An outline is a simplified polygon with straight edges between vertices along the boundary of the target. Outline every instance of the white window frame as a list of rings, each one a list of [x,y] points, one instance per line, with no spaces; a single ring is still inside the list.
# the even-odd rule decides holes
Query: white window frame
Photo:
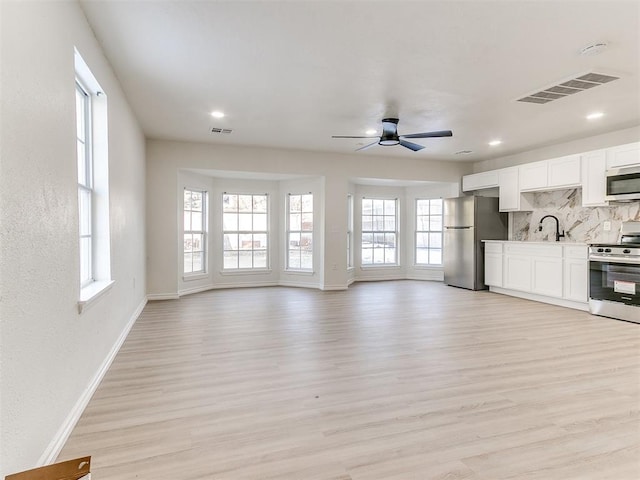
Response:
[[[182,270],[184,278],[195,277],[201,276],[207,273],[208,255],[208,224],[207,220],[208,214],[208,190],[199,188],[184,187],[183,192],[182,212],[183,228],[182,257]],[[186,198],[187,192],[191,195],[198,192],[201,196],[201,206],[200,210],[186,209]],[[192,247],[190,251],[185,248],[185,240],[187,235],[192,235],[192,246],[193,244],[193,235],[201,236],[201,247],[195,251]],[[201,254],[201,268],[198,270],[193,270],[193,256],[196,252]],[[193,229],[193,217],[194,213],[201,215],[200,229]],[[191,256],[191,270],[187,271],[185,268],[187,254]]]
[[[442,267],[443,238],[443,200],[440,198],[416,198],[415,207],[414,259],[414,265],[421,267]],[[418,261],[419,253],[419,248],[427,249],[428,257],[427,263]],[[419,202],[428,202],[428,214],[419,214]],[[420,216],[426,218],[429,228],[425,230],[419,230],[419,220]],[[418,238],[422,234],[427,236],[427,247],[419,247],[419,242]],[[440,203],[440,208],[439,213],[433,214],[431,204],[434,200]],[[440,262],[432,261],[432,250],[439,251]],[[436,234],[439,238],[439,247],[432,247],[432,236]],[[437,228],[437,222],[432,222],[431,217],[440,217],[439,231]]]
[[[314,242],[314,195],[310,191],[309,193],[295,194],[290,193],[287,195],[286,208],[286,251],[285,255],[286,261],[286,270],[296,272],[313,272],[314,254],[313,256]],[[299,205],[301,209],[293,211],[291,203],[293,197],[300,197]],[[311,267],[302,267],[302,260],[305,253],[310,256],[311,263]],[[298,251],[299,262],[292,266],[291,251]],[[307,228],[305,226],[304,218],[307,218],[311,217],[311,228],[308,228],[308,222],[306,222]],[[292,222],[294,215],[300,215],[300,222]],[[305,210],[305,203],[311,206],[310,210]],[[303,238],[310,239],[310,243],[303,242]],[[304,197],[310,198],[306,203]],[[297,245],[291,244],[297,241]],[[294,240],[297,235],[298,240]]]
[[[353,214],[354,210],[354,206],[353,195],[349,194],[347,196],[347,269],[353,269],[354,265],[353,242],[353,232],[354,218]]]
[[[222,266],[223,272],[249,272],[268,271],[270,267],[270,257],[269,253],[270,247],[269,223],[270,199],[269,194],[265,193],[233,193],[223,192],[222,197],[222,257]],[[225,196],[238,196],[236,211],[225,210]],[[244,212],[240,210],[240,203],[239,201],[241,196],[251,197],[251,212]],[[240,252],[251,252],[251,266],[240,267]],[[251,215],[251,228],[247,229],[240,229],[240,215]],[[235,267],[227,267],[226,252],[237,252],[237,261]],[[235,215],[236,219],[235,223],[238,228],[232,229],[225,228],[225,215]],[[264,197],[265,201],[265,211],[255,211],[255,197]],[[231,248],[227,248],[227,235],[238,235],[238,241],[235,249]],[[256,215],[265,215],[264,230],[255,228],[256,219]],[[250,248],[242,248],[240,245],[240,237],[250,235],[251,237]],[[256,254],[260,254],[260,252],[264,252],[265,258],[265,265],[256,267],[255,264]],[[256,235],[264,236],[265,240],[265,247],[256,248]]]
[[[76,99],[76,159],[78,187],[78,257],[81,263],[78,270],[79,278],[79,288],[78,311],[80,313],[109,290],[114,282],[111,278],[111,254],[109,200],[108,112],[107,96],[76,49],[74,53],[75,80],[74,85],[74,97],[84,100],[79,106]]]
[[[361,242],[361,268],[396,267],[400,265],[399,218],[399,202],[397,198],[370,197],[363,197],[361,204],[361,227],[362,231]],[[375,202],[383,202],[383,214],[374,214],[373,206]],[[366,235],[371,235],[372,239],[372,247],[365,248],[364,240]],[[372,201],[372,209],[370,214],[365,215],[365,202]],[[376,250],[382,250],[383,254],[383,262],[375,262],[376,256]],[[394,254],[394,261],[387,261],[387,250],[393,250]],[[394,202],[393,215],[387,212],[388,202]],[[382,247],[375,247],[376,243],[376,236],[380,237],[382,234]],[[365,250],[371,250],[371,262],[365,262],[365,258],[369,257],[365,254]],[[388,224],[387,217],[393,217],[393,229],[387,228]],[[371,217],[370,220],[371,229],[365,229],[366,224],[365,219],[366,216]],[[387,241],[393,236],[395,245],[392,247],[387,247]],[[381,224],[383,228],[374,228],[375,223]]]

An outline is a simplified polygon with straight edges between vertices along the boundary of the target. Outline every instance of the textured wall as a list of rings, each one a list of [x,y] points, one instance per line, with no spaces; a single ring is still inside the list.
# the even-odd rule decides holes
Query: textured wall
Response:
[[[555,221],[545,219],[542,232],[537,231],[540,219],[545,215],[550,214],[558,217],[561,230],[565,230],[566,237],[563,241],[569,241],[589,243],[614,243],[618,241],[619,230],[623,221],[640,221],[640,202],[634,202],[614,205],[607,207],[581,207],[581,188],[532,193],[534,210],[530,212],[514,212],[512,218],[513,240],[555,240]],[[611,221],[611,229],[608,233],[603,230],[603,221]]]
[[[2,2],[0,20],[1,70],[0,212],[0,476],[36,466],[50,451],[59,431],[135,312],[145,299],[144,165],[145,145],[143,136],[122,92],[87,23],[77,2]],[[116,283],[108,293],[80,315],[76,309],[79,292],[77,190],[75,139],[74,46],[78,49],[107,94],[109,110],[109,127],[112,276]]]

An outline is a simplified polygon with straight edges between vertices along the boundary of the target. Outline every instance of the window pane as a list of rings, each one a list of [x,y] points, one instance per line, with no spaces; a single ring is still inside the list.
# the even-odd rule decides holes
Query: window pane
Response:
[[[309,194],[305,195],[302,195],[302,212],[313,212],[313,195]]]
[[[385,254],[384,263],[389,264],[395,264],[396,262],[396,255],[395,257],[396,252],[395,248],[386,248],[384,251]]]
[[[302,222],[301,229],[304,231],[312,231],[313,229],[313,214],[311,213],[303,213],[302,216]]]
[[[92,272],[91,265],[92,261],[91,248],[91,237],[87,238],[80,238],[80,274],[81,284],[87,282],[91,280]]]
[[[362,238],[362,243],[364,247],[364,245],[368,245],[370,246],[373,242],[373,234],[369,233],[363,233]]]
[[[223,259],[223,269],[233,269],[238,268],[238,251],[225,251]]]
[[[384,245],[384,234],[382,233],[375,233],[374,236],[374,244],[376,247]]]
[[[238,202],[237,195],[227,194],[223,194],[223,212],[237,212],[238,208]]]
[[[267,235],[265,234],[254,234],[253,237],[254,250],[266,250],[267,248]]]
[[[441,248],[442,246],[442,235],[439,233],[429,233],[429,247],[432,248]]]
[[[192,247],[194,252],[197,251],[202,251],[203,249],[203,235],[201,234],[192,234]]]
[[[240,213],[242,214],[238,214],[238,230],[241,231],[251,231],[252,229],[252,214],[248,213]]]
[[[78,183],[86,187],[90,187],[90,183],[88,181],[88,176],[85,151],[85,147],[84,143],[77,141],[77,155],[78,177]]]
[[[302,229],[301,220],[301,214],[290,214],[290,219],[289,230],[294,231],[299,231]]]
[[[301,234],[300,235],[300,245],[302,249],[306,250],[311,251],[312,247],[312,234],[310,233],[303,233]]]
[[[416,236],[416,247],[419,248],[424,247],[428,247],[428,234],[424,233],[417,233]]]
[[[265,195],[257,195],[253,196],[253,209],[254,213],[266,213],[267,211],[267,196]]]
[[[289,250],[288,265],[289,268],[294,269],[299,269],[301,268],[301,264],[300,251],[297,249],[293,250]]]
[[[313,263],[312,252],[310,251],[302,251],[301,254],[301,259],[300,268],[305,269],[309,269],[309,270],[313,269]]]
[[[384,216],[384,230],[387,231],[394,231],[396,230],[395,223],[395,217]]]
[[[432,199],[430,202],[430,213],[433,215],[442,215],[443,209],[442,205],[443,205],[442,199]]]
[[[189,190],[185,190],[184,193],[184,209],[185,211],[190,210],[192,209],[191,196],[191,191]]]
[[[429,250],[425,248],[418,248],[416,251],[416,264],[428,264],[429,262]]]
[[[429,213],[429,201],[427,200],[422,199],[418,199],[416,203],[416,214],[419,215],[424,215]]]
[[[379,246],[376,246],[373,250],[373,263],[376,264],[383,264],[384,262],[384,248]]]
[[[300,212],[301,210],[301,199],[300,195],[290,195],[289,198],[289,211],[292,212]]]
[[[79,189],[79,228],[81,236],[86,236],[91,235],[91,191],[82,189]]]
[[[254,268],[267,268],[267,252],[264,250],[260,251],[254,251],[253,264]]]
[[[384,200],[383,200],[376,199],[372,200],[373,209],[372,213],[376,215],[382,215],[384,212]]]
[[[193,212],[191,215],[191,229],[197,231],[201,231],[203,230],[202,219],[202,212]]]
[[[366,215],[371,215],[373,211],[373,200],[371,199],[362,199],[362,210],[363,216]]]
[[[250,251],[240,251],[238,252],[239,256],[239,268],[246,269],[252,268],[252,252]]]
[[[438,249],[430,249],[429,259],[429,263],[434,265],[438,265],[442,264],[442,250]]]
[[[396,201],[394,200],[385,200],[384,203],[384,211],[385,215],[395,215],[396,209]]]
[[[183,248],[184,252],[191,252],[193,249],[193,238],[192,240],[193,235],[191,234],[184,234],[184,238],[183,240],[184,244]]]
[[[422,216],[418,216],[416,220],[416,227],[417,231],[425,231],[429,229],[429,217]]]
[[[384,234],[385,242],[385,246],[395,248],[396,244],[396,234],[390,233],[386,233],[388,234]]]
[[[240,234],[239,237],[239,249],[242,250],[251,250],[253,245],[253,243],[252,234]]]
[[[85,140],[85,105],[86,97],[76,86],[76,116],[77,134],[77,138],[83,141]]]
[[[238,208],[239,212],[250,213],[252,212],[252,208],[253,204],[252,197],[251,195],[239,195],[238,198]]]
[[[364,265],[371,264],[373,261],[373,249],[371,248],[363,248],[361,253],[362,257],[362,264]]]
[[[234,213],[223,213],[223,231],[238,231],[238,215]]]
[[[184,258],[183,269],[184,273],[191,273],[193,272],[192,263],[192,254],[190,253],[184,253]]]
[[[202,192],[192,191],[191,192],[191,210],[196,211],[202,211]]]
[[[254,214],[253,219],[253,231],[267,231],[267,214]]]
[[[238,250],[238,235],[236,234],[224,234],[223,238],[224,246],[225,247],[223,247],[225,251],[232,250]]]
[[[202,251],[197,253],[193,253],[193,272],[197,272],[202,271],[204,270],[203,265],[203,255]]]
[[[290,233],[289,236],[289,247],[299,247],[300,245],[300,233]]]
[[[442,231],[442,216],[431,216],[430,218],[430,222],[429,229],[432,231]]]

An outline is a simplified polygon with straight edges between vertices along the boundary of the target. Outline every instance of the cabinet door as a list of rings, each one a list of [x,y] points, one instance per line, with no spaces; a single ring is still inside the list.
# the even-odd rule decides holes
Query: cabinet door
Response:
[[[605,206],[609,203],[605,200],[606,192],[606,150],[598,150],[582,154],[582,206]]]
[[[525,164],[519,166],[519,187],[520,191],[538,190],[547,188],[548,184],[548,161],[544,161],[540,162],[536,162]]]
[[[533,272],[532,279],[532,292],[537,294],[561,298],[563,291],[563,284],[562,280],[563,268],[562,258],[544,257],[534,257],[532,260],[532,268]]]
[[[515,256],[507,255],[504,258],[504,287],[510,289],[529,292],[531,289],[531,257],[520,255]]]
[[[498,171],[496,170],[463,176],[462,181],[462,189],[466,192],[481,189],[497,187],[498,185]]]
[[[640,142],[634,143],[619,146],[607,149],[607,168],[615,168],[632,166],[636,165],[640,165]]]
[[[548,170],[548,185],[552,188],[568,186],[579,186],[581,182],[581,162],[580,155],[571,155],[550,160],[549,159]]]
[[[499,171],[499,211],[513,211],[519,209],[519,197],[518,168],[508,168]]]
[[[502,287],[503,283],[502,278],[503,269],[502,258],[502,253],[485,253],[485,284],[489,286]]]
[[[582,302],[588,302],[588,277],[589,273],[588,268],[588,261],[580,259],[565,259],[564,264],[564,298],[571,300]]]

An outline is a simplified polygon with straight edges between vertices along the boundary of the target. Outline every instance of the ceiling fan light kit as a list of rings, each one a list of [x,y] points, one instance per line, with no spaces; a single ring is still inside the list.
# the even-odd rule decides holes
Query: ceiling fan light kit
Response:
[[[400,145],[413,151],[417,151],[422,150],[425,146],[404,140],[408,138],[426,138],[449,137],[453,135],[450,130],[427,132],[404,135],[398,135],[397,130],[398,118],[386,118],[382,120],[383,132],[377,141],[357,149],[356,151],[364,150],[375,145],[390,146]],[[376,138],[369,136],[332,136],[332,138]]]

